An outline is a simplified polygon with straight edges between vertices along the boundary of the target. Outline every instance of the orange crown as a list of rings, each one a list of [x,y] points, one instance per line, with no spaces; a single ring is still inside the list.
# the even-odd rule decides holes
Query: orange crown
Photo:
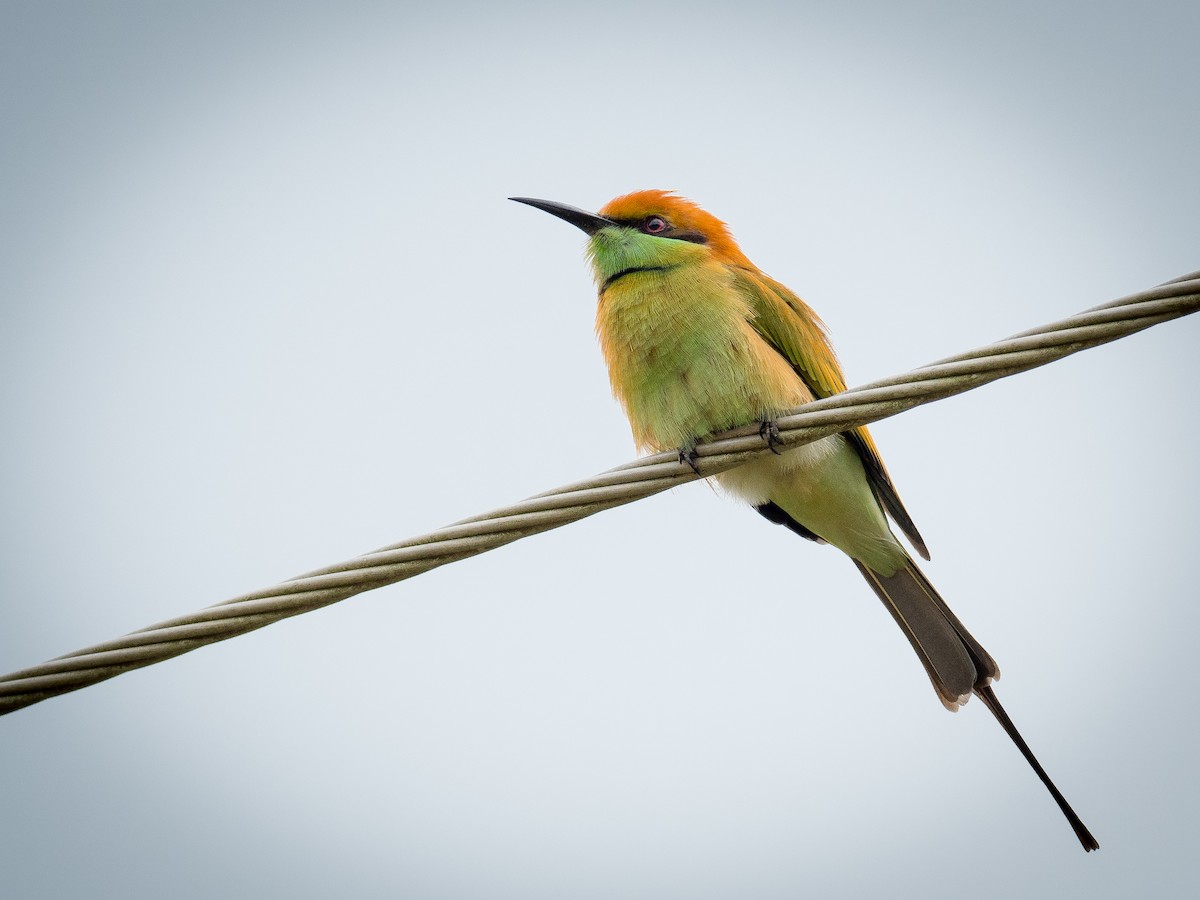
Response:
[[[712,252],[726,262],[748,266],[752,265],[739,248],[725,223],[690,200],[671,191],[657,190],[643,190],[620,196],[612,200],[599,210],[599,215],[616,220],[637,220],[656,215],[665,219],[673,226],[682,231],[694,231],[704,236]]]

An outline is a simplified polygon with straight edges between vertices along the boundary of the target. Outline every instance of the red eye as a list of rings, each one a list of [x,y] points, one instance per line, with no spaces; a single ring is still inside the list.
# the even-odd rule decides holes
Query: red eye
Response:
[[[647,219],[643,225],[642,230],[649,234],[659,234],[667,230],[668,226],[666,221],[660,217],[655,216]]]

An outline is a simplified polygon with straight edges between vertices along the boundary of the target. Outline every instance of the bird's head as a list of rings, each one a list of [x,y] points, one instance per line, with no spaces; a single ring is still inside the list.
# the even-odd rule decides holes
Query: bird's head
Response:
[[[579,227],[590,236],[588,250],[598,284],[603,284],[619,273],[633,268],[678,266],[714,259],[729,264],[750,266],[749,261],[742,253],[723,222],[691,201],[668,191],[644,190],[616,197],[595,214],[560,203],[528,198],[510,198],[550,213]]]

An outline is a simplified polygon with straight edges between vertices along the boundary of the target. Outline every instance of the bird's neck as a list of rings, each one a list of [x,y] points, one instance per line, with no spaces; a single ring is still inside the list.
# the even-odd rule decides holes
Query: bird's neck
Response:
[[[604,229],[593,236],[588,245],[588,253],[597,287],[603,293],[628,273],[645,270],[664,271],[701,265],[711,258],[705,246],[685,241],[656,238],[627,229]]]

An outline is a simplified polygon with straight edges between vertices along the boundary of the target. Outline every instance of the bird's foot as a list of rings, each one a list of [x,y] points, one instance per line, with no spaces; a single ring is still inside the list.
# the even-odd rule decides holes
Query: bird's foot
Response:
[[[682,464],[688,465],[696,475],[701,476],[702,474],[697,466],[696,462],[699,457],[694,444],[689,444],[680,448],[678,452],[678,461]]]
[[[777,455],[782,455],[778,448],[783,445],[777,423],[771,419],[763,419],[760,424],[759,433],[760,437],[764,440],[771,451]]]

